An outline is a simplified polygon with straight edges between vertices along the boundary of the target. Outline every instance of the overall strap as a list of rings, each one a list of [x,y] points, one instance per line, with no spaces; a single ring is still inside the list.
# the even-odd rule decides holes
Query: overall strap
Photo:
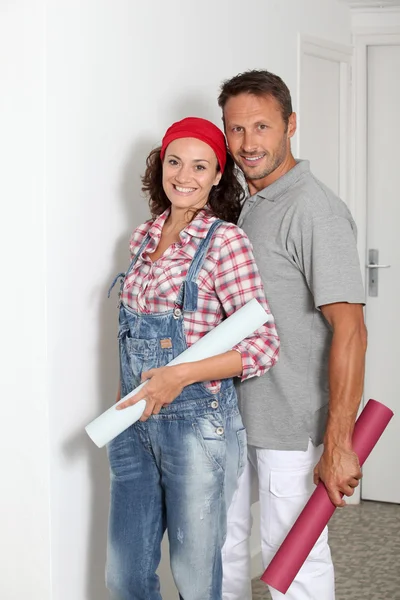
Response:
[[[223,222],[222,220],[218,219],[213,222],[206,236],[201,242],[198,247],[190,265],[184,282],[182,284],[175,304],[178,308],[182,308],[183,311],[194,312],[197,310],[198,288],[196,281],[199,273],[203,265],[207,252],[209,246],[215,231]]]
[[[117,275],[114,279],[108,291],[108,298],[109,298],[112,290],[116,283],[118,279],[121,279],[120,283],[119,298],[121,295],[122,291],[125,280],[129,273],[132,269],[137,260],[147,245],[147,244],[151,236],[147,233],[142,242],[139,249],[135,254],[132,259],[128,269],[126,273],[122,272]]]

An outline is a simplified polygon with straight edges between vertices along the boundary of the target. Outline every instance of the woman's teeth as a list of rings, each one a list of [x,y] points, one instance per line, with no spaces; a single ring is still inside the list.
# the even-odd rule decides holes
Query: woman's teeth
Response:
[[[175,186],[176,190],[182,193],[188,193],[196,190],[194,189],[196,188],[186,188],[178,186]]]

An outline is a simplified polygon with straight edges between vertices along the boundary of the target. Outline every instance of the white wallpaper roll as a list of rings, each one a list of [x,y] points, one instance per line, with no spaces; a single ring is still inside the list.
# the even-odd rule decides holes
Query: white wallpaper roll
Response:
[[[269,320],[269,316],[255,298],[238,310],[169,363],[168,367],[187,362],[193,362],[212,357],[230,350],[237,344],[253,333]],[[102,447],[108,443],[140,418],[144,411],[146,403],[143,399],[136,404],[123,410],[116,410],[116,406],[136,394],[148,382],[144,382],[86,426],[86,432],[98,447]]]

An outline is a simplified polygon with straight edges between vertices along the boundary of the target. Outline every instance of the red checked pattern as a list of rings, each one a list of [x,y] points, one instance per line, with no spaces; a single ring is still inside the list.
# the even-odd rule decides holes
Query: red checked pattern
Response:
[[[210,243],[203,266],[197,278],[198,290],[198,302],[197,311],[193,313],[184,312],[184,322],[187,344],[191,345],[250,300],[255,297],[270,315],[263,285],[254,258],[252,248],[247,236],[239,227],[230,223],[223,223],[217,229]],[[122,302],[137,312],[146,313],[157,313],[172,310],[182,284],[199,243],[206,235],[215,218],[203,209],[196,217],[180,234],[180,243],[173,243],[154,264],[149,256],[158,246],[163,226],[169,214],[169,209],[153,221],[148,221],[133,232],[130,243],[131,256],[136,254],[146,234],[150,235],[149,243],[126,279],[122,294]],[[242,380],[262,375],[277,362],[279,350],[279,340],[273,319],[233,348],[241,353],[243,369]],[[207,385],[214,390],[219,387],[218,382],[211,382]]]

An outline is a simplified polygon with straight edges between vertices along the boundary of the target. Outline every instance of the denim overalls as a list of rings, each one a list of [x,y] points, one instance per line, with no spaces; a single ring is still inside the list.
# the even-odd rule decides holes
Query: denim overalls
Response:
[[[181,600],[220,600],[222,583],[221,550],[225,539],[227,510],[246,460],[246,436],[237,406],[236,393],[231,378],[222,381],[220,392],[214,394],[200,382],[187,386],[175,400],[145,422],[137,422],[107,445],[111,474],[111,497],[107,559],[107,586],[113,600],[161,600],[159,577],[155,574],[159,564],[163,534],[168,528],[171,568]],[[119,318],[119,336],[121,396],[126,395],[139,384],[142,371],[164,366],[187,348],[184,329],[183,312],[197,309],[197,279],[214,231],[221,222],[214,221],[205,239],[201,240],[178,295],[174,310],[152,314],[138,313],[121,304]],[[121,290],[128,274],[150,239],[147,235],[121,283]]]

